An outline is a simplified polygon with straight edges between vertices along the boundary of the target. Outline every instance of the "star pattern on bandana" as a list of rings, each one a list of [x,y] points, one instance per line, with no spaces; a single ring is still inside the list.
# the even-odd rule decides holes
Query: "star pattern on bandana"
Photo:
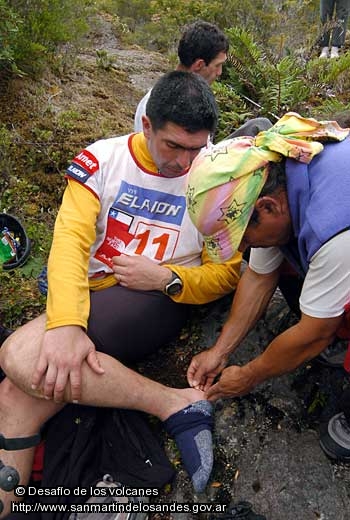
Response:
[[[253,176],[256,176],[262,178],[263,173],[264,169],[265,168],[260,168],[258,169],[253,172]]]
[[[227,146],[216,149],[214,148],[207,153],[206,156],[206,157],[210,157],[212,163],[213,162],[217,159],[218,156],[223,155],[227,155],[228,153]]]
[[[230,205],[225,207],[220,208],[221,213],[222,211],[222,216],[217,220],[221,221],[225,221],[227,223],[241,216],[246,205],[246,203],[239,204],[235,199],[234,199]]]
[[[219,239],[212,237],[210,237],[210,238],[206,240],[206,246],[209,253],[211,252],[209,251],[215,252],[219,249],[220,250],[222,249],[220,243]]]
[[[193,210],[198,201],[194,200],[194,187],[189,186],[187,190],[187,203],[188,209]]]

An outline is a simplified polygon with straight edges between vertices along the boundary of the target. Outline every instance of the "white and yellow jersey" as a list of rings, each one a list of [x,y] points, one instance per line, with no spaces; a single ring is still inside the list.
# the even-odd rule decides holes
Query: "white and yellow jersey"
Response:
[[[91,256],[89,266],[89,276],[93,277],[102,272],[111,273],[111,258],[120,254],[143,255],[158,263],[167,263],[188,266],[200,265],[203,246],[203,239],[192,223],[187,212],[185,195],[187,174],[174,178],[163,177],[147,167],[147,160],[144,165],[133,152],[143,145],[144,137],[141,133],[127,136],[108,139],[97,142],[78,154],[68,168],[67,177],[78,181],[94,194],[100,202],[100,209],[96,224],[96,239],[91,248]]]
[[[183,280],[183,291],[171,299],[183,303],[205,303],[216,299],[234,289],[239,279],[241,255],[237,255],[228,262],[221,264],[211,262],[204,247],[202,238],[191,222],[185,205],[186,175],[174,178],[161,177],[149,153],[144,135],[141,133],[98,141],[78,154],[67,169],[68,183],[56,221],[48,268],[47,329],[65,325],[78,325],[86,328],[90,307],[89,291],[104,289],[117,283],[112,270],[112,257],[121,254],[144,255],[156,262],[170,267]]]

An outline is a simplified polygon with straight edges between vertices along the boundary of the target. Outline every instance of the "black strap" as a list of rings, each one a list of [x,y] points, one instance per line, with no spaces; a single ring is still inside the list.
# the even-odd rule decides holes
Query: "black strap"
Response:
[[[4,449],[8,451],[12,451],[21,450],[36,446],[40,443],[41,439],[41,435],[37,434],[27,437],[9,438],[5,438],[0,432],[0,449]]]

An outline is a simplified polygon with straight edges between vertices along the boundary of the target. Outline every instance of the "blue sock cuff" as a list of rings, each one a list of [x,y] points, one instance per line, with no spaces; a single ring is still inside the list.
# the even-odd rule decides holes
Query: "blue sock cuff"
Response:
[[[163,423],[164,428],[170,435],[175,436],[187,430],[192,429],[196,430],[205,428],[211,431],[214,425],[213,410],[213,406],[209,401],[201,400],[192,404],[172,415],[165,421]]]

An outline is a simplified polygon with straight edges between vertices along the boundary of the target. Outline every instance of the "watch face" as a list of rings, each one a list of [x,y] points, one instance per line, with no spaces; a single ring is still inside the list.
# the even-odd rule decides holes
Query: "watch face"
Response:
[[[182,289],[182,284],[181,282],[176,280],[176,281],[171,282],[167,287],[166,290],[166,294],[172,296],[176,295],[180,293]]]
[[[173,296],[178,294],[182,291],[183,285],[181,278],[176,274],[177,273],[172,272],[172,277],[170,281],[165,287],[164,291],[163,292],[169,296]]]

